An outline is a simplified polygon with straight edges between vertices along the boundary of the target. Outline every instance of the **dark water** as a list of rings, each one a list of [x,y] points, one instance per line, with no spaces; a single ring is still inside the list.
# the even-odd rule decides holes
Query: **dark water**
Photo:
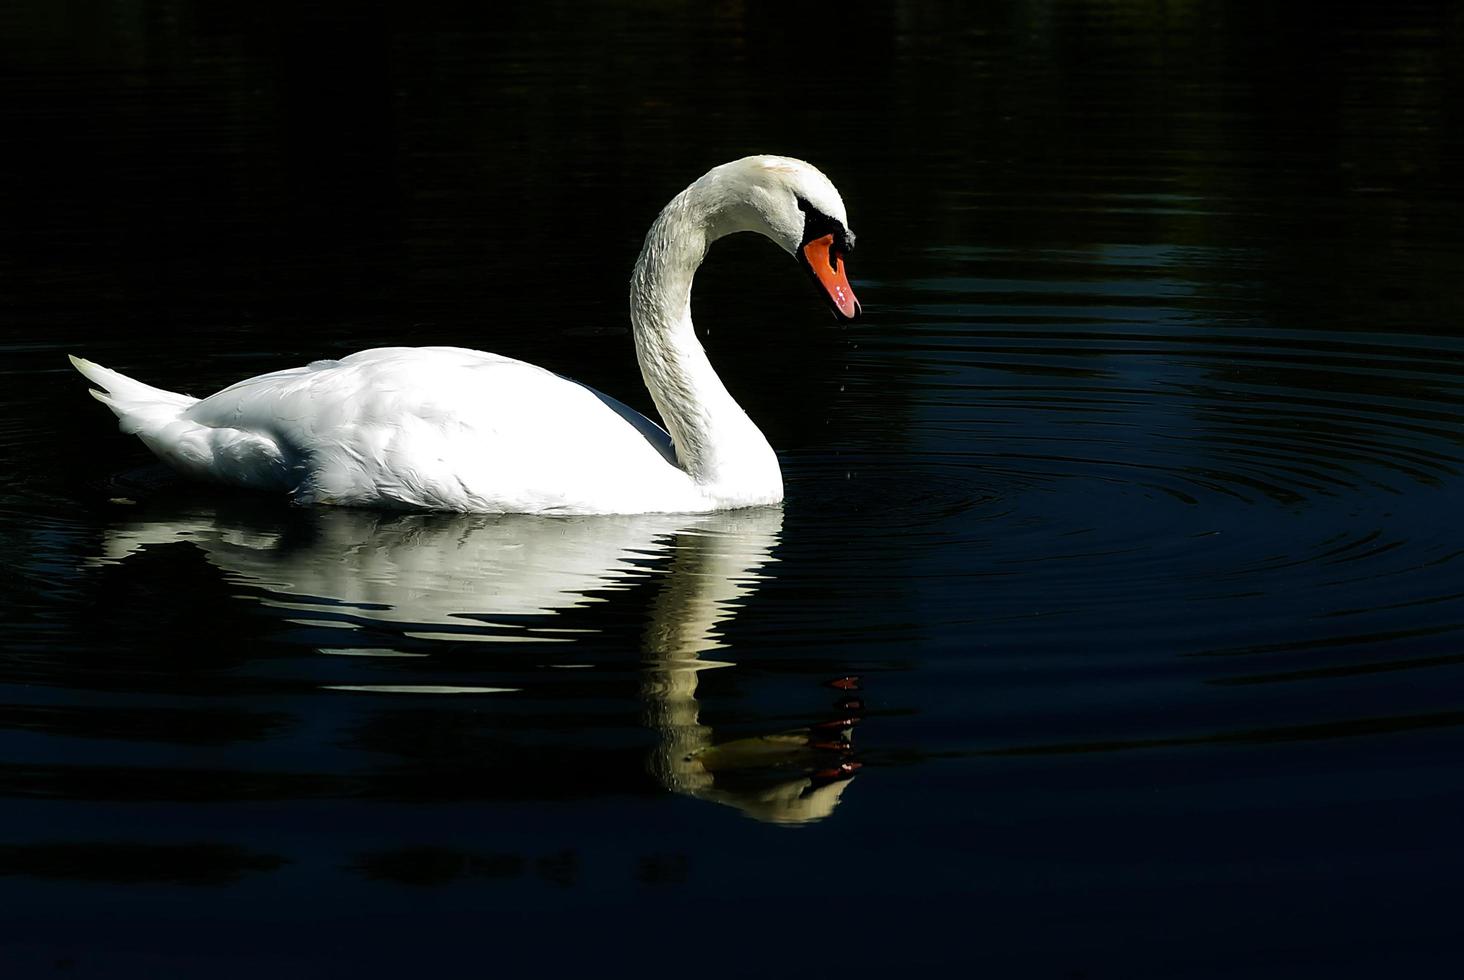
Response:
[[[123,2],[89,13],[36,1],[0,18],[0,583],[0,949],[13,975],[331,975],[598,970],[752,976],[956,969],[1005,976],[1435,975],[1456,959],[1464,708],[1464,118],[1464,17],[1457,7],[1397,2],[1362,10],[1206,3],[1007,3],[972,12],[914,3],[792,12],[773,5],[408,9]],[[203,394],[250,374],[393,342],[473,345],[542,363],[647,409],[626,332],[624,285],[645,228],[664,200],[711,165],[757,150],[812,159],[841,187],[861,242],[852,269],[867,318],[835,329],[787,258],[761,240],[719,243],[698,281],[694,315],[727,382],[780,451],[789,495],[783,509],[703,517],[545,520],[308,510],[171,482],[90,398],[62,355],[74,351],[164,387]]]

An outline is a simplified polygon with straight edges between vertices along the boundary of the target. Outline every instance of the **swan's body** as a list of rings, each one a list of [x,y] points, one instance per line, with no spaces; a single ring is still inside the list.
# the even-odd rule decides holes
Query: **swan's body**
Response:
[[[644,417],[593,390],[524,362],[473,350],[439,347],[375,349],[249,379],[202,400],[145,402],[90,363],[77,364],[82,373],[109,391],[108,404],[121,403],[123,431],[133,431],[162,459],[185,475],[244,487],[291,492],[297,502],[475,512],[534,513],[693,512],[713,509],[674,463],[674,449],[668,435]]]
[[[123,431],[135,434],[159,457],[187,476],[245,487],[289,492],[297,502],[475,512],[576,513],[700,512],[776,503],[784,496],[779,465],[766,439],[722,385],[693,332],[689,304],[693,277],[713,240],[738,231],[759,231],[801,259],[843,317],[852,318],[859,311],[843,271],[842,256],[852,242],[842,201],[827,179],[807,163],[779,157],[751,157],[715,168],[671,201],[652,225],[631,279],[631,316],[642,375],[664,420],[666,430],[614,399],[534,365],[494,354],[448,347],[378,349],[247,379],[202,400],[153,388],[88,361],[71,358],[78,370],[101,389],[92,393],[116,413]]]

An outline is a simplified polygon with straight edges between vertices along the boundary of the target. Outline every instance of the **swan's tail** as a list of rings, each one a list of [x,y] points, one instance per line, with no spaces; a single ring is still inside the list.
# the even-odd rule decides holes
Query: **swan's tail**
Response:
[[[263,433],[242,429],[209,425],[189,417],[188,410],[200,400],[190,396],[155,388],[89,361],[71,355],[71,364],[100,390],[93,389],[90,394],[111,409],[118,418],[121,431],[137,436],[155,455],[186,476],[254,488],[292,489],[295,481],[283,452],[273,439]]]
[[[177,420],[184,411],[199,400],[190,396],[155,388],[84,359],[68,355],[73,366],[96,387],[89,393],[111,409],[118,418],[121,430],[126,433],[139,435],[146,441]]]
[[[199,400],[193,397],[152,387],[84,359],[70,356],[71,364],[100,390],[93,388],[90,394],[109,408],[118,418],[121,431],[138,437],[155,455],[185,475],[208,478],[213,454],[209,430],[184,416],[185,411]]]

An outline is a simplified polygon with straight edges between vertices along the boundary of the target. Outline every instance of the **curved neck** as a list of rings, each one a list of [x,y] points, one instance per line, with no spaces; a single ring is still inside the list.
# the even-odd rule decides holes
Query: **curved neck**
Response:
[[[631,278],[630,311],[638,361],[646,384],[675,446],[678,464],[699,485],[742,504],[777,503],[782,497],[781,479],[775,455],[765,438],[722,384],[694,333],[689,302],[693,279],[711,243],[724,235],[749,228],[722,194],[704,178],[675,197],[653,222]]]

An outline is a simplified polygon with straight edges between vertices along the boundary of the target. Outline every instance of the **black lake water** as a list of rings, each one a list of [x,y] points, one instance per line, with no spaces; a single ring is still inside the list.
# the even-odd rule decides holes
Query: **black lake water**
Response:
[[[1454,959],[1464,725],[1464,16],[1443,3],[1313,14],[1218,3],[1005,3],[979,13],[911,3],[793,14],[774,5],[464,8],[441,14],[350,5],[269,16],[249,6],[159,1],[85,17],[38,3],[0,15],[0,559],[0,951],[18,975],[339,975],[618,967],[724,976],[958,968],[1001,976],[1338,976],[1430,972]],[[87,394],[64,354],[78,353],[158,386],[204,395],[242,377],[373,346],[454,343],[532,360],[650,411],[629,338],[624,286],[646,228],[664,202],[710,166],[755,151],[808,158],[839,185],[860,240],[850,268],[866,317],[835,327],[787,256],[747,235],[718,243],[698,278],[694,314],[722,377],[780,452],[785,506],[714,515],[559,519],[315,510],[174,481]]]

